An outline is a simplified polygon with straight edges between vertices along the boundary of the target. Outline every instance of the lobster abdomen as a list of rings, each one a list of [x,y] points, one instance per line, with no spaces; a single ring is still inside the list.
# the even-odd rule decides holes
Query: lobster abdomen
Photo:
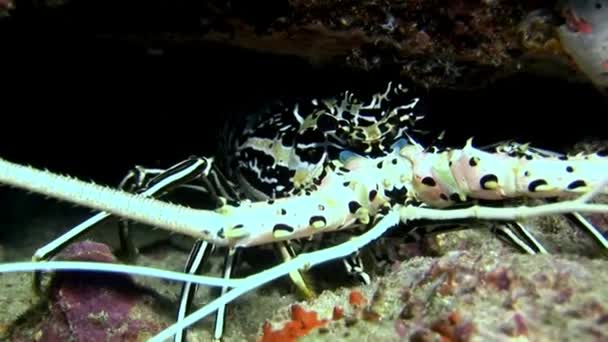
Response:
[[[540,198],[567,197],[586,192],[599,185],[606,177],[608,169],[608,158],[602,156],[598,153],[565,157],[555,157],[511,156],[505,153],[490,153],[473,147],[471,138],[463,149],[456,149],[435,153],[423,151],[419,145],[408,145],[401,150],[401,154],[412,162],[414,166],[413,186],[418,200],[435,207],[446,207],[469,198],[491,200],[497,200],[520,197]]]

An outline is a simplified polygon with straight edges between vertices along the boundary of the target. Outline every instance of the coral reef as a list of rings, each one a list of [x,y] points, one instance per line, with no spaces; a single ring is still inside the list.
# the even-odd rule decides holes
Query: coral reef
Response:
[[[121,275],[93,274],[69,272],[56,274],[51,281],[48,298],[48,307],[26,319],[23,325],[13,327],[12,341],[31,341],[32,339],[49,342],[70,340],[79,341],[143,341],[152,336],[170,323],[166,316],[158,315],[157,306],[159,298],[150,291],[135,284],[130,277]],[[106,245],[89,241],[82,241],[69,246],[56,258],[63,260],[73,260],[107,262],[113,263],[117,261]]]
[[[501,248],[485,254],[474,250],[449,252],[440,258],[417,257],[402,263],[396,263],[390,273],[357,290],[348,289],[324,293],[314,302],[305,304],[305,311],[318,314],[320,320],[327,320],[327,324],[310,332],[298,341],[330,341],[338,339],[346,341],[372,340],[395,341],[449,341],[506,340],[517,338],[537,341],[554,340],[603,340],[607,338],[605,327],[608,311],[608,294],[601,284],[608,280],[603,269],[607,266],[605,261],[576,257],[539,255],[535,256],[512,254]],[[333,307],[344,307],[343,319],[331,319]],[[282,308],[273,319],[275,326],[280,327],[286,312]],[[355,301],[364,305],[353,305],[353,293],[359,298],[363,292],[362,298]]]
[[[477,88],[504,77],[518,73],[549,74],[571,80],[583,80],[588,76],[597,81],[597,62],[591,75],[585,67],[586,62],[580,63],[586,53],[598,54],[599,50],[580,50],[581,46],[600,46],[600,25],[595,25],[593,34],[582,35],[570,32],[573,11],[562,11],[556,2],[547,0],[527,1],[447,1],[443,0],[421,1],[313,1],[309,0],[273,1],[262,7],[246,1],[215,1],[187,4],[164,1],[146,2],[123,2],[118,8],[96,1],[78,5],[68,1],[36,1],[33,16],[42,22],[41,33],[48,27],[68,27],[62,33],[68,36],[73,32],[91,32],[89,36],[74,34],[74,39],[98,39],[124,43],[143,49],[152,55],[162,56],[168,51],[182,48],[218,51],[228,47],[237,48],[236,53],[254,52],[264,55],[294,58],[318,66],[400,74],[426,87]],[[29,16],[28,8],[20,12],[20,21]],[[582,75],[576,72],[577,65],[588,72]],[[569,63],[570,55],[575,55],[578,63]]]

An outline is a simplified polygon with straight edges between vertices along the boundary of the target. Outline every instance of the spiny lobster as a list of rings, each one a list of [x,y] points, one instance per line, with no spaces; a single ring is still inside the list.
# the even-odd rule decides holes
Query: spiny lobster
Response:
[[[516,144],[499,145],[492,151],[475,148],[469,139],[463,148],[441,150],[435,147],[424,147],[413,138],[411,127],[423,117],[415,112],[419,99],[410,95],[404,86],[390,82],[383,91],[375,94],[366,102],[348,90],[337,97],[299,102],[292,107],[283,106],[276,112],[271,110],[247,123],[236,137],[228,138],[234,142],[229,159],[217,162],[212,158],[193,157],[166,170],[136,168],[121,184],[122,191],[116,190],[0,160],[0,182],[103,211],[38,251],[34,256],[39,266],[4,268],[0,270],[45,270],[86,267],[100,271],[131,272],[185,281],[177,323],[160,333],[152,340],[161,341],[174,335],[177,340],[183,338],[181,330],[216,310],[220,319],[225,305],[242,294],[288,273],[301,289],[307,290],[297,270],[333,259],[349,257],[392,227],[417,219],[442,220],[469,218],[509,221],[534,216],[579,212],[608,212],[608,205],[587,203],[593,196],[605,190],[608,178],[608,159],[601,153],[562,156]],[[228,260],[233,260],[235,252],[245,248],[276,243],[282,250],[285,262],[268,270],[243,279],[230,279],[230,265],[221,279],[179,275],[117,266],[109,268],[95,263],[82,264],[44,262],[60,247],[111,214],[193,237],[200,240],[187,267],[187,273],[196,273],[206,252],[213,246],[229,247]],[[210,210],[194,209],[154,199],[180,186],[189,186],[207,193],[217,200],[218,207]],[[286,243],[334,231],[351,231],[355,237],[336,246],[294,256]],[[188,316],[187,298],[192,297],[193,283],[222,287],[222,296]],[[477,200],[503,201],[524,197],[564,200],[542,205],[497,208],[478,206]],[[520,228],[523,241],[510,229],[505,230],[513,242],[530,252],[543,249],[524,228]],[[591,227],[590,232],[603,247],[608,249],[608,244],[600,232]],[[219,319],[216,328],[216,338],[221,336],[223,321]],[[124,226],[122,232],[128,234],[128,227]]]

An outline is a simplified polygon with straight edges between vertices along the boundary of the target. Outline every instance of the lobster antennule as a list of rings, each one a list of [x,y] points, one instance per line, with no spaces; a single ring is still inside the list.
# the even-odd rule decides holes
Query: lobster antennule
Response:
[[[608,159],[596,153],[565,157],[549,156],[535,156],[529,155],[515,156],[504,153],[491,153],[473,147],[471,138],[463,148],[444,151],[435,153],[422,151],[420,147],[409,145],[401,150],[401,155],[411,160],[414,165],[414,173],[413,186],[420,201],[436,207],[446,207],[468,198],[495,200],[520,197],[541,198],[569,197],[585,193],[600,185],[605,178],[604,170],[608,170]]]

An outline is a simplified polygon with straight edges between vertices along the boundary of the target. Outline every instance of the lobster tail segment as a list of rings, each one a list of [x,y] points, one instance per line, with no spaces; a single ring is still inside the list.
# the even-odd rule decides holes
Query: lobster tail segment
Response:
[[[419,147],[408,146],[401,151],[402,155],[412,161],[414,165],[413,187],[419,200],[432,206],[445,207],[468,198],[491,200],[497,200],[520,197],[540,198],[568,197],[582,194],[596,188],[608,175],[608,158],[597,154],[580,154],[575,156],[549,157],[526,154],[519,156],[501,152],[493,153],[474,148],[470,138],[463,148],[434,153],[424,151]]]

